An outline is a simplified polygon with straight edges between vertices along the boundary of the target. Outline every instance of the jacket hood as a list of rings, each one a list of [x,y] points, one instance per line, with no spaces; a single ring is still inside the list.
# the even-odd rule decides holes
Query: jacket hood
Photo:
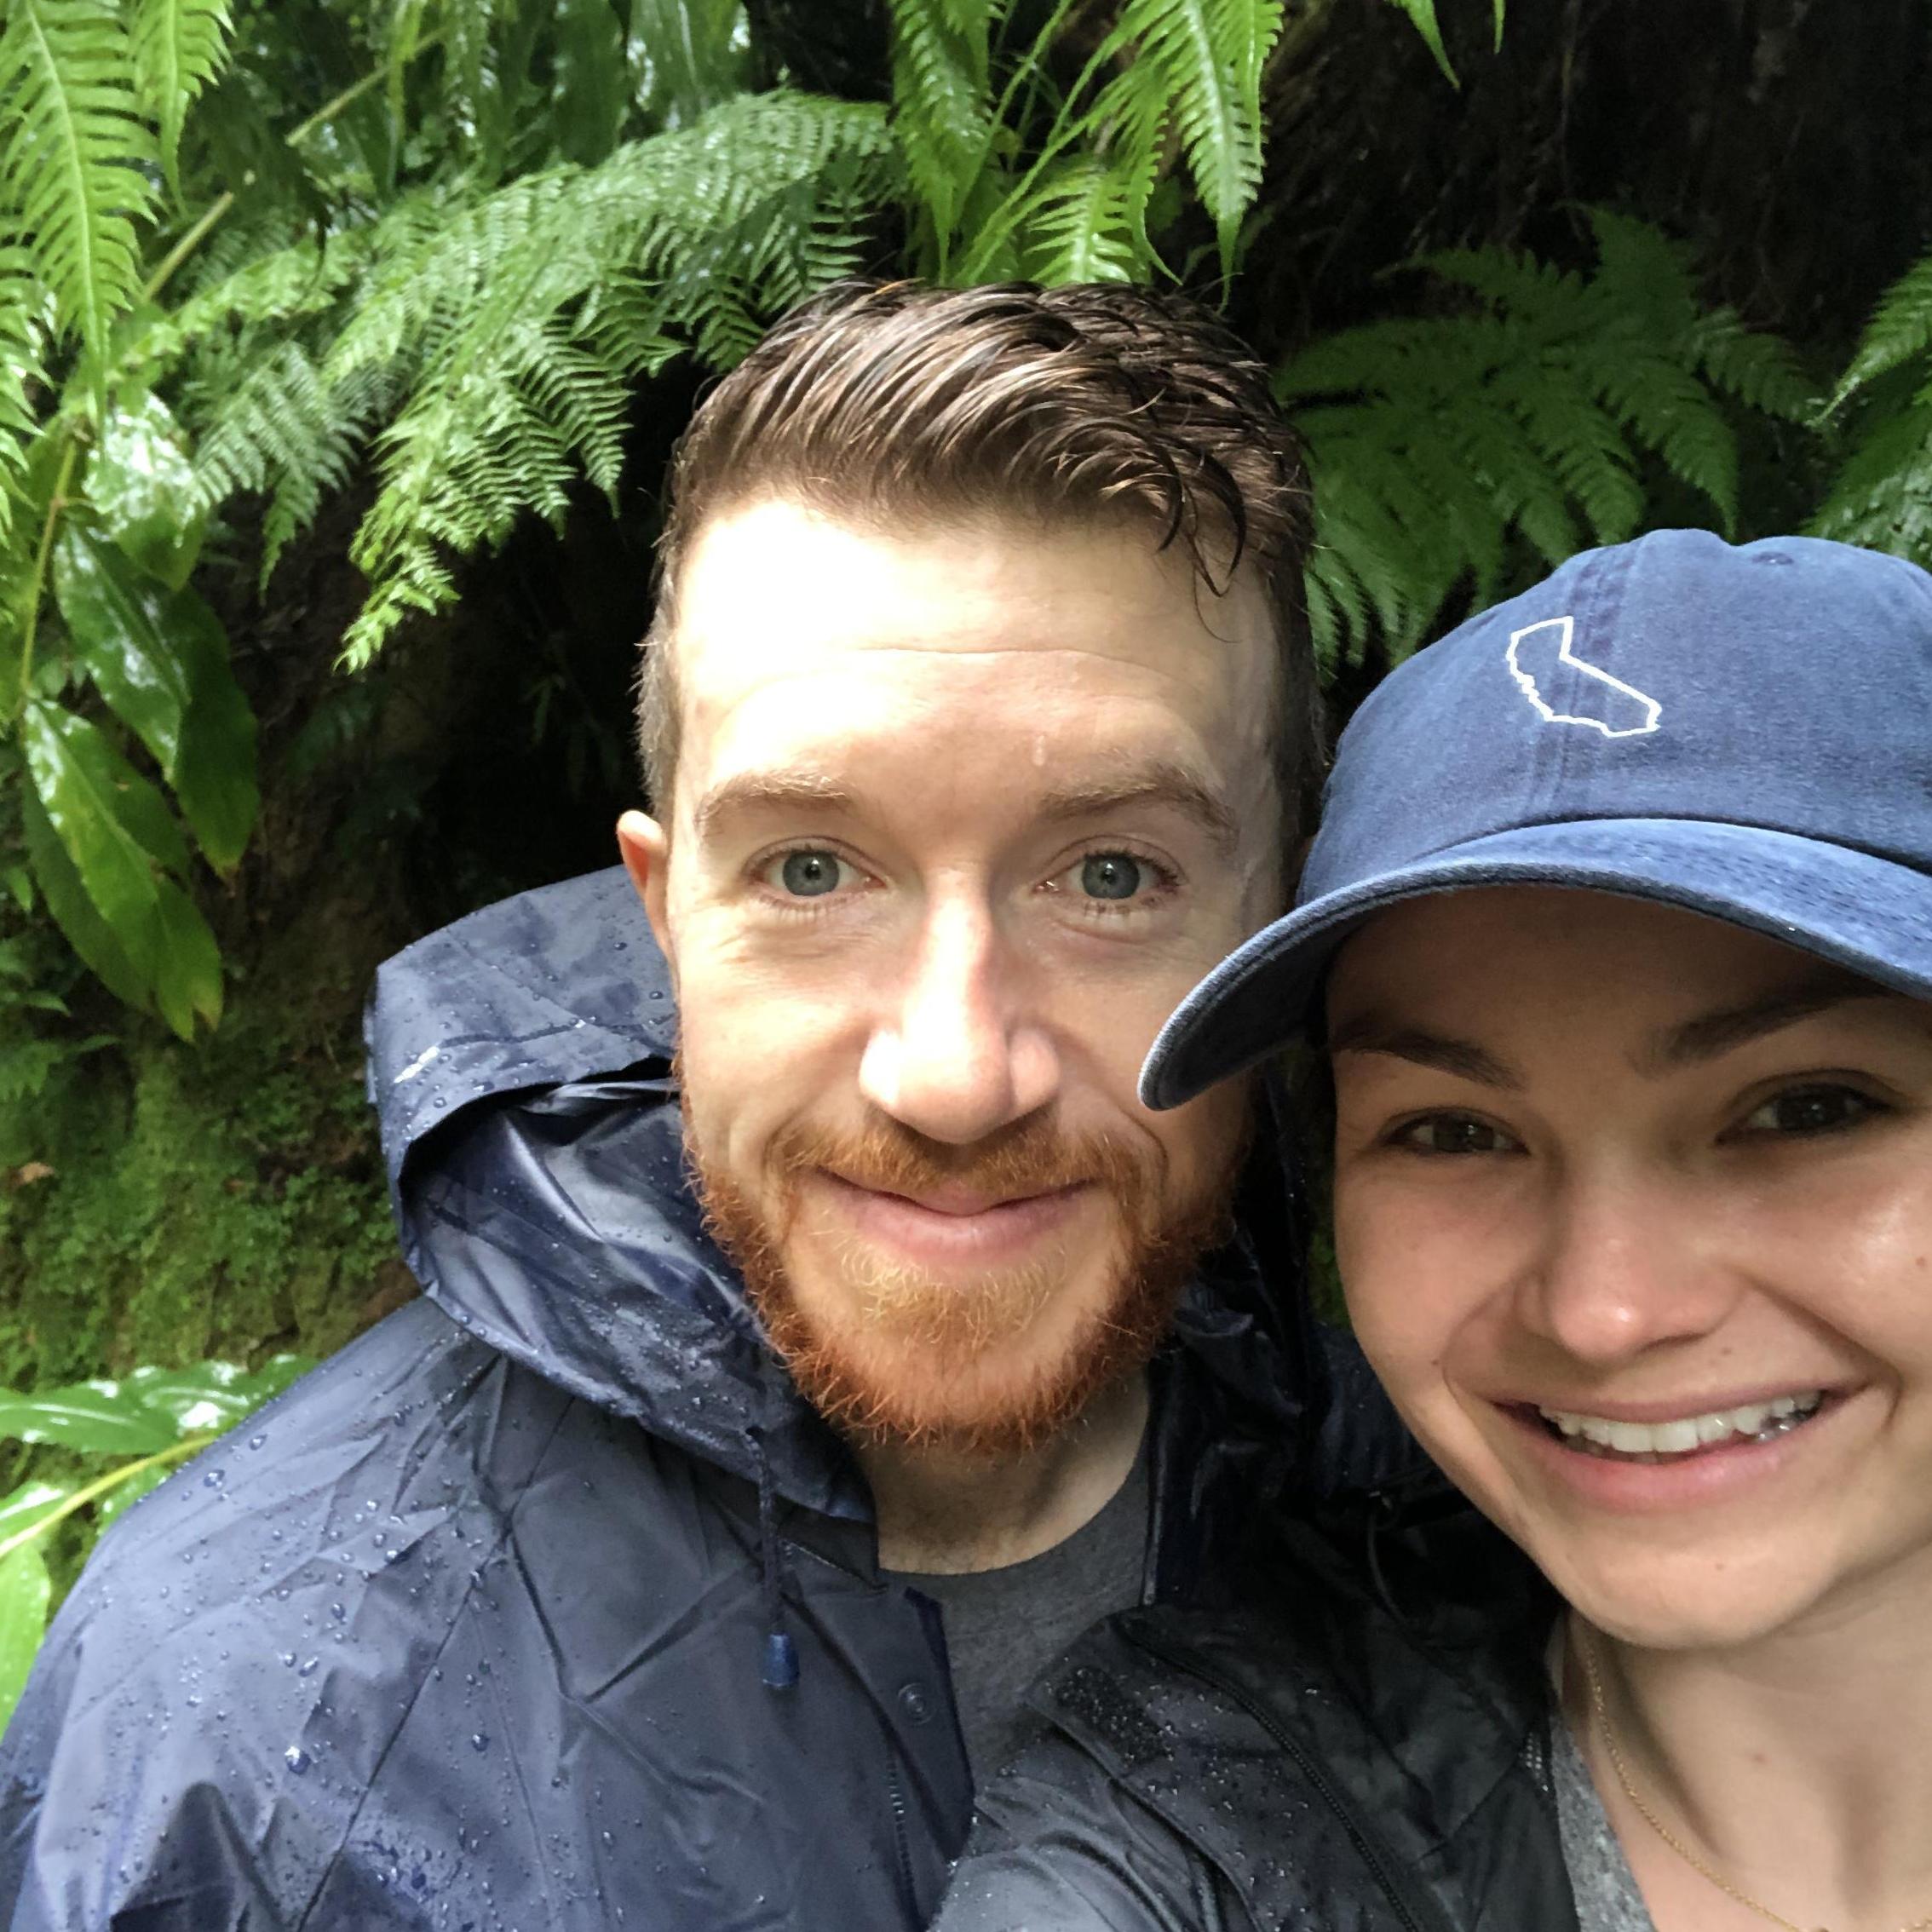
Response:
[[[366,1018],[370,1097],[377,1108],[405,1256],[427,1295],[465,1328],[555,1383],[735,1474],[827,1515],[870,1519],[870,1497],[848,1452],[799,1394],[767,1345],[733,1267],[705,1233],[685,1173],[672,1062],[676,1021],[668,969],[621,867],[511,897],[426,937],[381,968]],[[1239,1410],[1251,1437],[1307,1463],[1330,1409],[1332,1350],[1318,1339],[1302,1291],[1292,1180],[1275,1161],[1274,1134],[1264,1131],[1234,1243],[1208,1260],[1176,1322],[1179,1348],[1209,1388],[1216,1426]],[[1334,1409],[1358,1407],[1365,1398],[1352,1389]],[[1364,1438],[1386,1444],[1388,1431],[1371,1425]]]

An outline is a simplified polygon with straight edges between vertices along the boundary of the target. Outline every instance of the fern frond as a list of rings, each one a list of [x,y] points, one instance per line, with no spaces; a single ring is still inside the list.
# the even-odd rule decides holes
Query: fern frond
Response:
[[[1447,55],[1434,0],[1389,0],[1408,19],[1427,46],[1441,72],[1456,87],[1460,82]],[[1497,0],[1496,32],[1500,37],[1503,0]]]
[[[348,480],[365,417],[367,397],[350,387],[331,387],[299,343],[288,341],[272,354],[250,358],[247,375],[204,424],[194,456],[194,506],[206,510],[243,492],[270,497],[263,527],[262,582],[267,581],[287,543],[312,522],[325,494],[341,488]]]
[[[930,218],[940,273],[974,188],[986,165],[995,135],[990,65],[992,37],[1006,14],[1008,0],[890,0],[893,25],[894,125],[909,180]]]
[[[1748,329],[1734,310],[1726,306],[1700,317],[1693,330],[1692,346],[1699,371],[1714,388],[1761,412],[1783,421],[1808,424],[1816,420],[1823,400],[1817,386],[1807,375],[1791,346],[1777,336]]]
[[[1584,542],[1618,543],[1636,533],[1652,511],[1647,481],[1663,469],[1706,497],[1728,528],[1738,515],[1739,443],[1727,406],[1741,403],[1774,416],[1808,414],[1808,393],[1788,348],[1745,331],[1732,311],[1701,312],[1682,254],[1664,238],[1614,217],[1598,218],[1603,254],[1594,275],[1566,274],[1504,250],[1460,251],[1419,263],[1477,300],[1474,312],[1378,321],[1315,343],[1277,371],[1276,393],[1294,405],[1308,445],[1322,555],[1313,569],[1330,648],[1346,656],[1377,641],[1394,658],[1421,642],[1447,598],[1466,588],[1484,602],[1519,580],[1530,559],[1556,565]]]
[[[1829,408],[1837,411],[1849,399],[1888,372],[1932,351],[1932,255],[1927,255],[1900,278],[1881,299],[1832,397]]]
[[[160,164],[171,193],[179,193],[178,164],[180,139],[188,108],[227,61],[231,26],[229,0],[135,0],[131,39],[137,88],[143,108],[158,126]]]
[[[1808,533],[1903,555],[1923,564],[1932,564],[1932,397],[1923,397],[1895,411],[1876,411],[1835,477],[1824,503],[1807,526]]]
[[[1015,236],[1025,278],[1047,285],[1141,280],[1150,272],[1153,252],[1146,227],[1147,208],[1155,179],[1154,152],[1151,142],[1130,150],[1124,165],[1092,154],[1065,158],[1045,173],[1015,216]]]
[[[503,187],[450,221],[426,226],[377,270],[371,295],[324,365],[325,380],[338,386],[355,372],[407,366],[413,386],[407,403],[378,441],[382,486],[351,551],[372,583],[370,600],[344,639],[347,662],[366,664],[397,623],[454,595],[450,558],[500,543],[524,510],[560,518],[576,477],[614,487],[630,383],[683,347],[714,366],[727,366],[754,342],[773,312],[854,264],[865,220],[896,181],[890,138],[879,109],[782,92],[735,100],[691,126],[621,147],[595,170],[560,170]]]
[[[1129,66],[1103,95],[1094,117],[1099,124],[1124,111],[1145,125],[1157,126],[1171,116],[1204,206],[1216,226],[1224,273],[1232,270],[1240,224],[1259,187],[1262,171],[1261,80],[1268,54],[1280,33],[1284,10],[1279,0],[1127,0],[1106,49],[1129,59]]]
[[[31,273],[26,252],[16,244],[0,245],[0,554],[3,554],[12,530],[18,492],[27,474],[29,450],[38,424],[33,390],[45,380],[41,362],[44,336],[42,318],[44,304]]]
[[[3,132],[0,132],[0,213],[55,297],[60,329],[74,332],[89,348],[104,354],[113,319],[133,304],[141,283],[135,218],[147,212],[152,193],[140,165],[152,152],[148,131],[139,118],[128,37],[115,11],[98,0],[7,0],[0,37],[0,99],[6,101]]]

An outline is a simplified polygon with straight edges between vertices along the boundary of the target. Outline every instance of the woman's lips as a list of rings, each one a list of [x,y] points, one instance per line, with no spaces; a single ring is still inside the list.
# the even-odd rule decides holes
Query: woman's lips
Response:
[[[1555,1432],[1534,1406],[1517,1403],[1495,1406],[1538,1471],[1582,1500],[1603,1509],[1630,1513],[1660,1512],[1727,1501],[1760,1484],[1771,1482],[1805,1458],[1831,1451],[1846,1425],[1855,1399],[1843,1393],[1828,1393],[1810,1416],[1776,1433],[1735,1436],[1674,1454],[1653,1457],[1603,1453],[1601,1445],[1583,1444]]]

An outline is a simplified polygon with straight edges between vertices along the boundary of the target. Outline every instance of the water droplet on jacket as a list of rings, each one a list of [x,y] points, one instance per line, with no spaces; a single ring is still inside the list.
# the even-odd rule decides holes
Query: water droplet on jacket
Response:
[[[298,1745],[290,1745],[285,1753],[285,1761],[291,1773],[296,1775],[302,1775],[308,1771],[313,1761],[309,1755]]]
[[[486,1751],[488,1747],[490,1740],[487,1734],[480,1732],[471,1734],[470,1741],[473,1749],[480,1752]]]

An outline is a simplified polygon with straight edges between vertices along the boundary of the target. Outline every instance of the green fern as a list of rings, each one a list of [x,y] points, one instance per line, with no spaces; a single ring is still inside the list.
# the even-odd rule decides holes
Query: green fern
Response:
[[[1123,112],[1157,131],[1169,116],[1178,130],[1195,187],[1216,229],[1224,273],[1232,272],[1239,225],[1260,185],[1262,169],[1261,81],[1267,56],[1281,30],[1284,9],[1279,0],[1127,0],[1106,50],[1130,59],[1130,64],[1103,96],[1095,117],[1102,123]]]
[[[0,244],[0,554],[3,554],[13,525],[17,496],[27,476],[28,456],[38,426],[34,393],[44,379],[40,359],[43,333],[37,314],[37,293],[26,251],[17,244]]]
[[[1816,400],[1785,344],[1746,332],[1730,310],[1703,311],[1682,253],[1657,232],[1618,216],[1593,216],[1600,261],[1589,278],[1503,250],[1458,251],[1429,258],[1422,266],[1475,304],[1461,313],[1369,325],[1318,342],[1280,371],[1277,388],[1302,427],[1314,475],[1319,545],[1308,582],[1318,646],[1330,662],[1359,658],[1374,640],[1395,658],[1419,645],[1453,597],[1492,601],[1531,568],[1554,566],[1583,544],[1624,541],[1652,516],[1657,480],[1665,475],[1705,499],[1714,521],[1728,531],[1738,517],[1739,411],[1803,423]]]
[[[204,512],[244,492],[270,498],[262,526],[262,579],[265,584],[288,542],[312,522],[325,497],[346,484],[375,399],[365,384],[328,385],[300,344],[291,340],[269,354],[246,358],[240,379],[204,421],[194,459],[193,505]]]
[[[450,225],[424,228],[418,248],[393,256],[326,365],[333,383],[366,366],[407,367],[411,394],[378,444],[382,486],[351,553],[371,581],[371,599],[345,637],[345,661],[365,664],[405,614],[439,608],[455,594],[449,558],[500,543],[526,510],[560,521],[577,476],[614,488],[631,383],[687,347],[713,366],[727,366],[754,342],[772,313],[856,262],[865,214],[883,199],[894,175],[883,117],[877,109],[782,93],[733,101],[692,127],[630,145],[595,170],[559,172],[510,185]]]
[[[1430,51],[1443,75],[1454,85],[1459,85],[1459,79],[1451,61],[1442,36],[1435,0],[1390,0],[1390,3],[1408,18]],[[1499,49],[1505,25],[1506,0],[1492,0],[1492,47]]]
[[[5,101],[4,132],[0,134],[0,210],[55,302],[58,325],[96,352],[105,352],[114,318],[132,305],[141,283],[135,223],[152,204],[152,190],[139,164],[152,153],[152,140],[138,113],[129,37],[116,11],[101,0],[8,0],[0,35],[0,99]]]
[[[187,110],[226,62],[231,24],[228,0],[135,0],[132,40],[135,78],[142,106],[158,128],[160,164],[170,190],[179,195],[179,146]]]
[[[1147,212],[1155,181],[1155,158],[1151,143],[1130,144],[1120,161],[1086,153],[1059,162],[1037,187],[1026,219],[1017,239],[1021,273],[1047,285],[1140,279],[1148,273],[1154,251],[1147,227]]]
[[[1870,388],[1889,372],[1918,361],[1932,352],[1932,255],[1929,255],[1909,269],[1883,296],[1832,398],[1831,408],[1839,409],[1854,395]]]
[[[1834,393],[1829,412],[1844,428],[1846,452],[1808,528],[1814,534],[1886,550],[1932,566],[1932,255],[1911,267],[1883,296]]]
[[[1007,0],[893,0],[894,129],[908,175],[930,222],[935,275],[945,279],[953,244],[966,215],[968,203],[992,160],[998,125],[992,97],[991,39],[1006,11]]]

